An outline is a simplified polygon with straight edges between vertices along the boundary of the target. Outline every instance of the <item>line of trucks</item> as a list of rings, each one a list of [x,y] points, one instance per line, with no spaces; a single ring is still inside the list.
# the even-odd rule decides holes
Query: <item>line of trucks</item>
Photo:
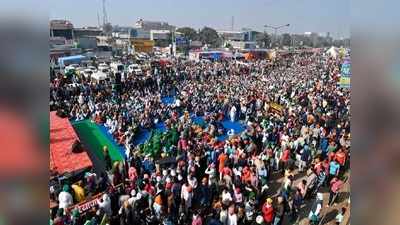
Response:
[[[142,66],[138,64],[131,64],[127,66],[126,66],[121,63],[117,62],[113,62],[109,65],[105,63],[100,63],[97,67],[93,66],[82,67],[78,64],[72,64],[65,67],[64,72],[66,74],[73,73],[82,74],[85,78],[89,78],[99,81],[104,80],[113,75],[116,73],[137,75],[138,76],[143,75]]]

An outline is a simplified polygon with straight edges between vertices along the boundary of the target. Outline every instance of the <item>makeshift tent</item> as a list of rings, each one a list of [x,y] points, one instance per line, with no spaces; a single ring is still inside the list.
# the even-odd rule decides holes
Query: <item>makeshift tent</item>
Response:
[[[70,56],[58,58],[58,64],[61,66],[63,66],[71,64],[77,64],[81,63],[82,60],[86,59],[86,57],[82,55],[73,55],[75,56]]]
[[[92,163],[86,151],[83,151],[79,153],[72,153],[72,146],[76,141],[80,141],[72,126],[68,118],[62,118],[56,115],[55,111],[52,112],[50,112],[50,170],[59,174],[70,173],[92,167]]]
[[[337,48],[333,46],[328,50],[327,50],[326,54],[334,58],[337,58],[339,54],[339,52],[338,48]]]
[[[73,126],[77,131],[81,139],[83,144],[89,148],[87,149],[95,154],[99,160],[104,160],[103,149],[104,146],[107,146],[112,161],[123,161],[125,158],[124,152],[122,152],[116,144],[108,137],[103,133],[98,125],[90,120],[82,120],[84,121],[74,122]]]
[[[244,57],[246,60],[250,60],[254,58],[253,53],[252,55],[249,51],[248,53],[246,53],[245,52]]]

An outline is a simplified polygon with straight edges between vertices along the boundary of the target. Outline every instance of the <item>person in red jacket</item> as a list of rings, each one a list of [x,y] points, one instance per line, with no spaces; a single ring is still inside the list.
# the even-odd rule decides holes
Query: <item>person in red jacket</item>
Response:
[[[330,189],[328,205],[326,206],[331,206],[334,202],[334,196],[338,194],[339,190],[342,188],[343,184],[344,184],[342,180],[338,179],[338,178],[336,175],[330,182]]]
[[[286,148],[283,152],[281,157],[281,161],[283,165],[282,170],[283,176],[285,171],[285,170],[287,167],[287,162],[288,162],[290,157],[290,153],[291,153],[289,148]]]
[[[342,148],[338,150],[335,155],[335,158],[342,167],[345,165],[346,159],[346,154],[343,150],[343,148]]]
[[[272,204],[273,200],[270,198],[268,198],[264,204],[262,208],[262,211],[265,224],[268,225],[272,224],[272,222],[274,218],[274,210]]]

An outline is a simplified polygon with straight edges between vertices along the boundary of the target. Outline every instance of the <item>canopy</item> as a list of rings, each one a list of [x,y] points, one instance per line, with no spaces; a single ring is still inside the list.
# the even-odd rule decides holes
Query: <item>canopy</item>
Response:
[[[58,173],[59,174],[63,174],[67,172],[73,172],[90,167],[92,167],[92,163],[88,155],[85,151],[78,153],[72,153],[72,147],[73,143],[79,139],[77,135],[68,118],[62,118],[56,115],[55,111],[50,112],[50,169]]]
[[[233,55],[234,58],[244,58],[244,54],[239,52],[235,52]]]
[[[74,64],[78,64],[87,57],[83,56],[84,55],[73,55],[75,56],[70,56],[58,58],[58,63],[59,65]]]
[[[339,50],[335,47],[333,45],[326,53],[331,56],[335,58],[337,58],[339,54]]]

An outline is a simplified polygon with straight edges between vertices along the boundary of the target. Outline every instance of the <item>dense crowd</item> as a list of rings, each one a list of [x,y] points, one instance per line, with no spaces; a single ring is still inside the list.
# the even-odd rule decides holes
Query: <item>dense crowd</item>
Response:
[[[337,84],[341,60],[317,54],[293,55],[288,63],[274,63],[264,60],[245,62],[227,60],[214,62],[206,61],[198,62],[174,60],[169,67],[153,67],[142,76],[122,74],[121,79],[113,77],[105,81],[97,82],[81,76],[66,77],[59,74],[50,81],[50,108],[75,120],[91,119],[96,123],[106,126],[117,142],[126,148],[127,160],[123,162],[112,162],[106,147],[104,150],[106,171],[101,174],[87,173],[84,179],[72,185],[65,185],[60,193],[55,193],[53,198],[59,201],[59,209],[52,216],[52,224],[102,224],[135,224],[222,224],[226,225],[247,224],[281,224],[286,217],[293,223],[298,220],[306,202],[311,202],[311,209],[305,213],[311,223],[318,224],[323,206],[323,192],[329,191],[328,205],[334,204],[335,196],[344,185],[350,153],[350,90],[340,88]],[[163,148],[153,154],[146,154],[133,143],[141,128],[153,129],[158,122],[164,122],[167,130],[176,134],[160,140]],[[71,206],[97,193],[104,193],[97,205],[83,215]],[[227,133],[222,123],[226,119],[244,124],[247,129],[237,134],[231,131],[225,141],[217,137]],[[192,120],[193,116],[204,118],[204,123],[200,125]],[[271,184],[279,179],[280,188],[272,191]],[[166,97],[172,97],[176,100],[171,105],[162,101]],[[173,158],[169,163],[158,163],[167,158]],[[345,209],[335,219],[342,220]]]

